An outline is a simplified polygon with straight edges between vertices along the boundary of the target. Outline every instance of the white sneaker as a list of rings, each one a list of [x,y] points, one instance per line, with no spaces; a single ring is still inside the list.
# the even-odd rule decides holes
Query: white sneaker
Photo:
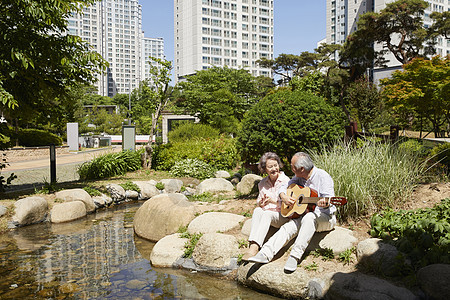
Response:
[[[289,272],[293,272],[297,269],[298,261],[295,257],[291,256],[289,256],[285,264],[284,269],[284,270]]]
[[[249,258],[248,261],[258,263],[267,263],[271,262],[269,260],[263,253],[259,252],[254,256]]]

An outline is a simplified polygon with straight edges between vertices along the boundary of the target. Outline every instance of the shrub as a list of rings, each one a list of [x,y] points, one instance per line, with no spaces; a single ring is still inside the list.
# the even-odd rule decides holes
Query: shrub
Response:
[[[185,122],[180,125],[173,130],[169,132],[168,136],[169,142],[187,142],[191,141],[195,139],[215,139],[219,138],[219,130],[212,127],[212,126],[204,124],[200,124],[191,122]]]
[[[422,143],[417,140],[413,139],[408,139],[407,141],[403,142],[398,145],[399,149],[403,151],[407,151],[416,153],[420,156],[425,156],[428,154],[428,150]]]
[[[201,179],[209,178],[214,176],[215,170],[210,166],[206,163],[200,160],[196,159],[186,159],[176,162],[170,170],[170,174],[174,176],[183,177],[192,177],[196,178]]]
[[[137,186],[138,185],[130,181],[127,181],[127,182],[119,184],[123,189],[124,187],[124,190],[135,191],[139,193],[140,193],[141,189]]]
[[[141,162],[140,157],[141,151],[130,151],[126,150],[118,153],[110,153],[100,156],[96,158],[91,161],[86,162],[80,165],[77,171],[79,175],[81,180],[98,179],[102,178],[106,178],[125,174],[126,172],[135,171],[141,168]]]
[[[331,142],[338,137],[343,136],[345,123],[342,111],[338,108],[334,107],[322,98],[303,91],[296,91],[282,90],[266,97],[250,109],[243,120],[242,129],[238,135],[238,146],[244,161],[251,163],[256,162],[263,153],[269,150],[275,152],[281,157],[289,158],[298,151],[309,149],[318,149],[322,143]]]
[[[0,130],[2,131],[1,147],[6,148],[11,147],[15,145],[16,139],[18,139],[19,145],[25,147],[29,147],[48,146],[52,144],[59,146],[62,145],[63,141],[62,138],[50,132],[44,130],[34,129],[24,129],[20,128],[17,134],[14,129],[8,127],[4,127]]]
[[[185,159],[198,159],[217,169],[230,169],[234,168],[239,160],[239,157],[234,139],[222,136],[216,139],[200,140],[195,140],[187,142],[177,142],[156,146],[153,154],[153,167],[157,170],[170,170],[176,162]]]
[[[430,154],[433,160],[434,161],[440,164],[444,169],[446,173],[446,174],[450,174],[450,143],[443,143],[431,149]]]
[[[378,211],[383,208],[400,206],[412,193],[416,180],[420,179],[425,165],[416,153],[409,151],[403,151],[394,146],[377,142],[368,141],[357,148],[339,141],[332,147],[310,152],[312,159],[318,167],[327,171],[333,179],[335,184],[335,192],[337,196],[345,196],[349,202],[344,206],[340,207],[338,216],[342,218],[352,217],[357,218]]]
[[[415,210],[407,210],[395,211],[388,209],[372,216],[371,221],[371,229],[370,234],[374,237],[379,237],[392,242],[401,252],[406,253],[416,269],[432,264],[441,263],[446,264],[450,264],[450,197],[443,200],[432,208],[428,208]]]

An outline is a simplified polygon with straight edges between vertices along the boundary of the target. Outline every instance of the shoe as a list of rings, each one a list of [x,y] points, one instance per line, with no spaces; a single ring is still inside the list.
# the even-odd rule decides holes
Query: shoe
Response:
[[[259,252],[254,256],[249,258],[248,261],[258,263],[267,263],[271,262],[269,260],[263,253]]]
[[[289,272],[293,272],[297,269],[298,263],[298,261],[295,257],[291,256],[290,255],[286,262],[284,268],[284,270]]]

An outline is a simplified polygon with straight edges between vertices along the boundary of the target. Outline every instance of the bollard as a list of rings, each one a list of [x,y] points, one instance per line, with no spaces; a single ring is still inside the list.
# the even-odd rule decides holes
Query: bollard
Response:
[[[56,145],[52,144],[50,146],[50,172],[51,184],[56,183],[56,155],[55,146]]]

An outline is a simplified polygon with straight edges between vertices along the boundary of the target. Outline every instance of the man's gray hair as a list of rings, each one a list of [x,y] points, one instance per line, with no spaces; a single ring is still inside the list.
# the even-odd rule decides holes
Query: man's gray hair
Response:
[[[294,165],[297,170],[303,167],[306,171],[310,171],[314,166],[314,164],[311,158],[307,153],[302,152],[298,152],[294,154],[294,157],[297,157],[297,159]]]

